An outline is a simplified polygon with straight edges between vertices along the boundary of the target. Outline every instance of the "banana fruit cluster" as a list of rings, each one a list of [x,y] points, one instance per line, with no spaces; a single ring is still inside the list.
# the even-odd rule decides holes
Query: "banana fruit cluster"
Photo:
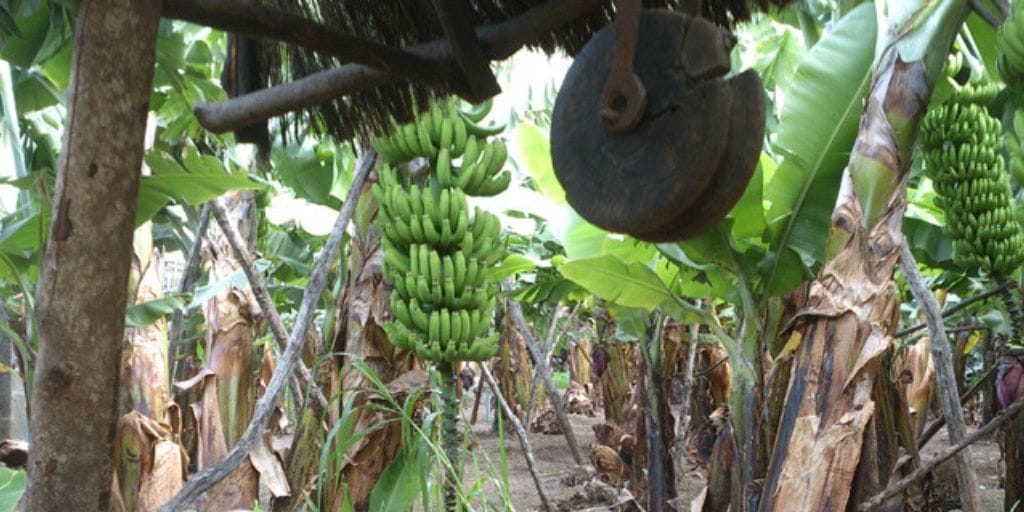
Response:
[[[383,158],[394,164],[422,156],[430,162],[430,177],[423,185],[411,181],[390,165],[383,165],[372,191],[379,204],[378,223],[384,254],[384,276],[393,285],[391,308],[395,319],[382,325],[393,345],[413,351],[422,358],[437,362],[462,360],[479,361],[493,357],[497,350],[498,333],[491,330],[498,286],[487,275],[488,270],[505,258],[506,251],[499,218],[476,207],[471,214],[467,196],[492,196],[504,191],[510,183],[511,172],[502,170],[508,155],[504,143],[486,140],[497,129],[480,127],[477,123],[488,113],[489,105],[463,113],[452,99],[443,108],[436,105],[408,125],[395,125],[392,136],[375,139],[373,145]]]
[[[1005,171],[1003,158],[1000,153],[1002,128],[999,121],[988,114],[986,106],[992,98],[991,87],[968,85],[959,88],[946,103],[929,111],[922,122],[921,139],[926,172],[933,181],[937,192],[936,205],[945,210],[948,233],[953,241],[955,262],[967,268],[977,268],[990,275],[1006,276],[1015,270],[1024,258],[1024,233],[1014,215],[1009,177]]]
[[[462,112],[453,98],[443,107],[435,103],[428,112],[422,114],[413,122],[400,126],[392,119],[393,135],[375,139],[373,145],[381,156],[393,163],[406,162],[417,157],[424,157],[437,165],[433,167],[443,187],[455,186],[474,196],[493,196],[505,190],[511,182],[511,173],[507,171],[501,172],[508,155],[506,146],[499,139],[487,143],[486,138],[501,132],[504,127],[485,127],[479,123],[489,112],[490,100],[472,111]],[[452,166],[452,159],[461,158],[461,166],[457,168]]]
[[[1010,13],[999,29],[996,42],[1000,54],[997,61],[997,68],[1004,82],[1011,87],[1024,83],[1024,2],[1013,2]]]

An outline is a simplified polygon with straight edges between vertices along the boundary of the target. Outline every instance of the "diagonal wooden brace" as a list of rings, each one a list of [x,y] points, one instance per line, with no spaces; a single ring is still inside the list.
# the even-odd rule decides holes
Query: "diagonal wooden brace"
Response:
[[[477,37],[471,16],[472,7],[467,0],[431,0],[452,50],[452,53],[462,72],[464,81],[470,96],[464,98],[476,104],[502,92],[490,67],[490,60],[483,50]]]

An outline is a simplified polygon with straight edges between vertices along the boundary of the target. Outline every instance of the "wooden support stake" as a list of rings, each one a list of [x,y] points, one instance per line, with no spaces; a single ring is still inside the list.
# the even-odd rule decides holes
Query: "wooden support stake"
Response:
[[[901,493],[915,481],[923,477],[932,471],[938,466],[970,445],[986,437],[1005,423],[1017,416],[1024,407],[1024,397],[1021,397],[989,422],[982,427],[963,438],[960,442],[948,447],[907,476],[895,483],[890,485],[882,492],[865,501],[858,507],[858,511],[865,512],[873,510],[887,500]]]
[[[501,89],[490,67],[490,59],[486,57],[477,38],[471,17],[472,7],[467,0],[432,0],[433,5],[461,70],[463,79],[469,93],[468,100],[476,104],[500,93]]]
[[[544,344],[541,349],[546,364],[550,364],[550,359],[555,343],[555,331],[559,320],[564,312],[564,308],[560,305],[558,305],[552,317]],[[533,418],[534,409],[536,406],[536,391],[540,384],[540,378],[539,365],[535,365],[531,383],[525,416],[525,422],[528,429],[531,427]]]
[[[194,239],[189,251],[184,269],[177,290],[179,294],[187,293],[194,283],[198,273],[203,238],[209,225],[211,205],[207,202],[201,209],[197,226],[194,235]],[[178,362],[180,346],[184,333],[184,320],[187,312],[180,310],[175,310],[172,316],[169,332],[168,354],[171,367],[171,373],[172,379],[177,379]]]
[[[267,320],[274,338],[282,351],[286,350],[288,343],[288,332],[282,321],[265,282],[256,267],[255,259],[246,247],[246,243],[241,237],[219,200],[215,200],[210,203],[212,212],[220,228],[224,233],[236,256],[241,262],[242,269],[245,274],[262,311]],[[301,400],[304,395],[303,386],[311,387],[317,408],[316,411],[318,415],[327,408],[327,400],[313,379],[310,371],[300,359],[295,366],[299,381],[294,385],[295,400]]]
[[[682,387],[682,401],[677,426],[674,450],[676,476],[684,474],[686,457],[685,449],[686,437],[688,433],[691,418],[690,403],[690,396],[693,385],[696,360],[696,355],[699,349],[698,342],[700,323],[690,325],[690,338],[689,349]],[[698,301],[695,307],[702,308],[702,302]]]
[[[160,507],[159,512],[175,512],[183,510],[200,495],[227,476],[246,458],[256,442],[260,441],[275,409],[275,405],[287,379],[299,359],[305,344],[306,332],[313,318],[316,306],[326,285],[326,276],[339,248],[349,222],[352,218],[365,181],[376,159],[376,153],[371,151],[360,156],[356,163],[352,183],[330,234],[320,254],[304,290],[303,297],[290,334],[287,347],[281,357],[264,394],[257,402],[253,417],[239,441],[228,452],[223,459],[193,475],[177,495],[170,502]]]
[[[900,266],[910,290],[925,314],[932,356],[936,370],[937,389],[944,416],[946,420],[950,444],[954,445],[964,439],[966,431],[953,364],[951,350],[944,328],[941,309],[930,289],[926,286],[908,245],[904,242],[901,246]],[[966,450],[956,455],[957,474],[963,508],[969,512],[982,511],[976,475],[972,468],[970,452]]]
[[[583,466],[584,462],[572,426],[569,422],[561,399],[551,377],[550,369],[546,363],[533,335],[525,321],[521,307],[516,301],[508,300],[508,311],[512,316],[523,336],[527,347],[533,356],[541,376],[547,388],[548,394],[558,422],[563,431],[576,464]]]
[[[484,385],[484,379],[481,378],[476,390],[475,395],[474,403],[471,414],[470,425],[475,425],[477,421],[478,416],[479,406],[481,402],[483,389]]]
[[[527,464],[543,506],[544,510],[552,510],[551,505],[543,490],[531,447],[528,440],[527,434],[523,426],[505,399],[485,362],[481,362],[482,377],[486,380],[496,397],[505,414],[505,417],[512,423],[513,427],[524,453]]]

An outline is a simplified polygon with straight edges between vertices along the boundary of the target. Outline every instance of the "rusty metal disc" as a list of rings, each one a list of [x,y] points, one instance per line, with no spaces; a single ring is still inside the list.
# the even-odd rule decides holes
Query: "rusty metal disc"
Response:
[[[744,193],[759,159],[763,136],[765,109],[764,101],[732,101],[730,132],[724,160],[704,193],[695,204],[679,213],[671,223],[671,227],[663,231],[638,233],[634,237],[656,243],[689,239],[700,235],[713,227],[724,218]],[[757,74],[749,69],[728,82],[733,91],[734,97],[743,98],[759,97],[763,95],[763,86]]]
[[[583,218],[607,230],[627,233],[644,240],[661,241],[702,232],[719,221],[739,198],[757,161],[763,135],[764,101],[756,73],[744,74],[743,80],[721,78],[729,70],[728,49],[724,35],[706,20],[666,11],[644,11],[641,18],[634,70],[648,92],[643,120],[629,133],[613,133],[602,124],[597,112],[602,90],[609,76],[615,29],[611,25],[596,33],[574,60],[556,100],[551,127],[552,155],[555,171],[570,204]],[[715,201],[714,205],[703,205],[704,200]]]

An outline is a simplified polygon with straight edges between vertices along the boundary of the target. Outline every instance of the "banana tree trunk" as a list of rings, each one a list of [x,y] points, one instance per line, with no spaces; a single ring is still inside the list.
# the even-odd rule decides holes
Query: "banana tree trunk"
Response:
[[[390,344],[381,325],[392,318],[390,302],[391,287],[384,280],[382,271],[383,255],[380,236],[373,222],[361,222],[360,219],[372,220],[376,214],[377,202],[372,198],[369,181],[365,186],[354,217],[356,229],[350,247],[348,284],[339,301],[338,332],[334,352],[343,352],[363,361],[385,383],[390,383],[403,376],[408,378],[424,366],[411,352],[399,349]],[[347,450],[336,468],[339,480],[330,483],[331,493],[329,510],[337,510],[347,499],[357,511],[368,508],[370,494],[382,473],[395,458],[402,446],[401,422],[393,421],[387,425],[361,438]],[[358,393],[353,402],[358,407],[355,432],[372,427],[391,419],[379,410],[365,405],[369,397],[366,393],[354,390],[373,388],[373,383],[358,369],[345,361],[340,361],[340,377],[331,393],[332,397],[342,393]]]
[[[892,424],[881,413],[893,404],[886,399],[882,359],[892,348],[899,310],[899,296],[892,277],[899,255],[906,180],[910,167],[913,142],[951,43],[968,11],[966,0],[948,0],[933,4],[893,0],[882,6],[891,26],[878,30],[883,38],[858,135],[833,212],[828,243],[829,259],[810,289],[807,307],[798,315],[802,341],[795,358],[789,388],[760,505],[761,511],[839,511],[888,482],[893,463],[885,454],[888,435],[878,430]]]
[[[201,469],[220,460],[237,441],[251,420],[257,392],[256,370],[260,361],[254,350],[254,322],[260,311],[250,288],[237,289],[229,285],[206,304],[203,310],[207,332],[207,363],[202,371],[202,394],[197,453],[197,465]],[[258,475],[248,458],[228,477],[212,488],[204,505],[205,510],[226,510],[251,507],[258,494]],[[228,278],[241,268],[241,263],[236,257],[223,232],[219,228],[210,230],[208,249],[210,256],[209,278],[212,283]],[[254,204],[250,193],[232,193],[222,199],[230,218],[237,223],[239,233],[247,240],[253,228],[249,215]]]
[[[597,314],[597,326],[598,340],[592,353],[595,369],[595,374],[600,380],[605,421],[625,428],[631,393],[635,366],[630,348],[627,344],[618,342],[615,338],[616,324],[607,311],[602,308]]]
[[[169,402],[169,367],[167,359],[168,332],[166,319],[160,318],[146,326],[126,328],[126,347],[122,356],[121,399],[121,414],[134,410],[159,422],[166,422]],[[160,254],[153,251],[151,225],[147,223],[136,231],[135,252],[132,263],[130,296],[136,304],[159,299],[164,296],[160,271],[161,261]]]
[[[582,386],[587,390],[589,398],[594,399],[591,387],[592,377],[590,354],[591,353],[589,339],[581,338],[573,343],[568,362],[571,380]]]
[[[496,378],[499,388],[520,421],[525,422],[532,386],[530,370],[532,366],[525,339],[518,329],[512,315],[505,311],[500,321],[501,336],[498,355],[499,359],[492,367],[492,372]],[[536,396],[542,408],[546,400],[546,394],[537,392]],[[530,425],[524,425],[525,429],[530,430]]]
[[[1024,467],[1024,414],[1019,414],[1016,419],[1012,420],[1006,428],[1005,447],[1006,470],[1004,481],[1005,492],[1004,497],[1004,510],[1012,510],[1019,509],[1024,501],[1024,474],[1012,469]]]
[[[181,488],[186,472],[184,453],[171,431],[169,413],[177,408],[170,408],[167,321],[161,318],[150,324],[126,329],[126,347],[123,356],[121,386],[122,417],[118,424],[117,449],[115,456],[117,497],[127,510],[152,511],[173,497]],[[163,298],[159,253],[153,251],[151,225],[147,223],[136,231],[134,256],[132,266],[130,295],[137,303]]]

